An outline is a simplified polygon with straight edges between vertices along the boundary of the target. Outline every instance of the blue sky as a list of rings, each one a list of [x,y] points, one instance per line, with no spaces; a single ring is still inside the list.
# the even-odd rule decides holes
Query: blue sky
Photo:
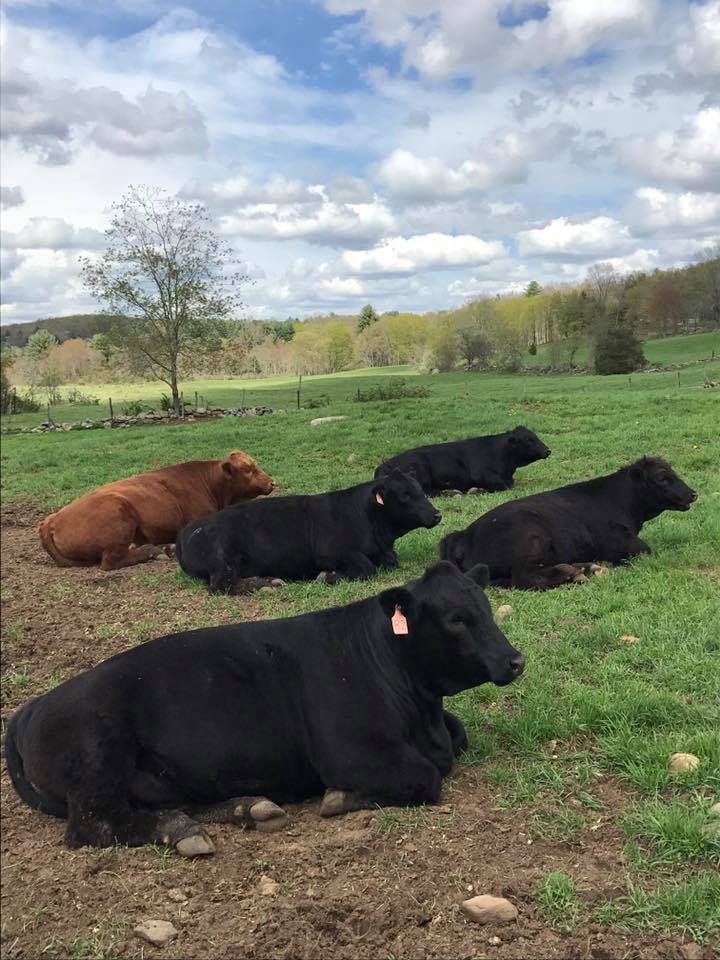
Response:
[[[101,250],[109,207],[131,184],[146,183],[207,203],[219,230],[239,252],[255,282],[247,291],[248,316],[305,316],[319,311],[354,312],[369,301],[378,309],[425,310],[455,306],[465,299],[521,289],[532,278],[545,285],[580,281],[593,263],[609,261],[622,271],[682,264],[720,239],[720,0],[606,0],[601,4],[564,0],[535,3],[511,0],[250,0],[176,4],[166,0],[123,0],[93,8],[78,0],[6,0],[3,17],[2,221],[3,323],[93,308],[79,281],[77,256]]]

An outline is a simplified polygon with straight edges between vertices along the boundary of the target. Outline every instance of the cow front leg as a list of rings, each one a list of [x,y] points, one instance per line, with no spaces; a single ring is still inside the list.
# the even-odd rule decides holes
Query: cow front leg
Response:
[[[463,724],[456,716],[443,709],[443,719],[451,739],[454,758],[466,751],[468,744],[468,740],[467,733]]]
[[[323,557],[318,560],[318,565],[322,571],[334,572],[343,579],[361,580],[371,578],[377,571],[375,564],[365,555],[359,551],[353,551],[341,556],[335,557]]]
[[[233,798],[216,804],[190,807],[190,812],[194,820],[204,823],[229,823],[263,832],[275,832],[285,827],[287,823],[287,815],[281,807],[265,797],[253,796]]]
[[[552,589],[568,583],[580,583],[585,582],[587,578],[580,565],[568,564],[561,563],[550,566],[546,566],[513,568],[512,579],[512,586],[520,589],[541,590]]]
[[[157,557],[163,552],[163,548],[152,544],[144,544],[140,546],[114,546],[105,548],[102,553],[100,567],[106,571],[110,571],[146,562]]]
[[[327,787],[319,813],[324,817],[335,816],[361,809],[371,809],[384,806],[406,806],[436,803],[441,793],[442,778],[438,768],[410,745],[388,752],[381,763],[374,762],[369,767],[367,757],[359,758],[355,766],[357,783],[347,788]]]
[[[394,550],[391,549],[379,555],[377,559],[377,565],[385,569],[393,569],[399,567],[399,561],[397,555]]]
[[[632,536],[622,543],[617,545],[613,545],[609,551],[604,551],[610,555],[603,557],[610,563],[619,564],[626,563],[636,557],[646,554],[651,554],[651,548],[637,536]]]

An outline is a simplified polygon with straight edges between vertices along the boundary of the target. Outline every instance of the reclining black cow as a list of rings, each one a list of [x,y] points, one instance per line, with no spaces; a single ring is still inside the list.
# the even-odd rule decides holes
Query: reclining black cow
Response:
[[[179,534],[176,543],[177,559],[187,574],[207,580],[211,592],[241,592],[262,582],[257,578],[311,579],[320,575],[331,578],[364,579],[373,575],[379,567],[396,567],[398,562],[394,549],[395,540],[417,527],[434,527],[442,517],[426,497],[415,479],[396,470],[377,480],[339,491],[313,495],[276,497],[235,505],[187,525]]]
[[[551,451],[533,432],[519,425],[514,430],[499,434],[418,447],[403,452],[383,462],[374,473],[377,478],[395,468],[413,473],[426,493],[436,495],[452,489],[465,492],[474,487],[493,492],[512,488],[514,481],[514,472],[518,468],[548,457]]]
[[[268,831],[282,826],[286,815],[278,804],[325,794],[320,813],[328,816],[377,805],[411,805],[437,802],[442,780],[468,742],[462,723],[443,709],[443,697],[488,682],[505,686],[523,672],[524,660],[495,623],[483,587],[487,582],[487,568],[480,566],[464,574],[451,564],[437,563],[419,579],[354,604],[291,618],[196,630],[159,638],[121,653],[21,707],[9,721],[6,738],[7,765],[18,795],[36,810],[67,819],[65,838],[68,847],[166,842],[186,856],[212,853],[214,848],[199,822],[229,822]]]
[[[588,572],[598,572],[595,561],[618,564],[651,550],[637,535],[644,523],[666,510],[688,510],[697,494],[685,484],[663,459],[644,457],[612,474],[507,502],[491,510],[462,531],[448,534],[440,543],[440,556],[464,570],[479,562],[489,564],[492,583],[530,589],[549,589],[565,583],[584,581]]]

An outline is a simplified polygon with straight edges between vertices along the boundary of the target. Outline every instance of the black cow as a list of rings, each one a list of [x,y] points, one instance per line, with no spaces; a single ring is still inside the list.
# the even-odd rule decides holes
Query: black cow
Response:
[[[488,563],[493,583],[529,589],[547,589],[569,582],[584,580],[586,572],[598,572],[594,561],[621,563],[651,550],[637,535],[644,524],[666,510],[687,510],[698,496],[677,475],[668,463],[658,457],[644,457],[612,474],[507,502],[491,510],[462,531],[449,534],[440,542],[440,556],[464,570],[479,562]]]
[[[264,576],[306,581],[318,575],[362,580],[373,575],[379,567],[396,567],[398,562],[394,549],[395,540],[417,527],[434,527],[442,516],[428,500],[416,480],[395,469],[378,480],[330,493],[279,497],[245,503],[208,515],[200,521],[189,524],[179,534],[176,543],[177,560],[187,573],[207,580],[211,592],[241,592],[249,586],[257,587]]]
[[[166,842],[188,857],[214,851],[199,822],[231,822],[268,831],[283,825],[285,813],[277,804],[325,794],[320,813],[328,816],[377,805],[407,805],[437,802],[442,780],[468,742],[462,723],[443,709],[443,697],[488,682],[505,686],[523,672],[524,660],[495,623],[482,586],[487,585],[488,569],[480,565],[464,575],[449,563],[437,563],[419,579],[350,605],[285,619],[208,628],[166,636],[125,651],[24,705],[9,722],[6,739],[7,766],[19,797],[37,810],[68,819],[65,837],[68,847]]]
[[[512,488],[514,481],[514,473],[517,468],[548,457],[552,451],[531,431],[521,425],[510,431],[499,434],[424,446],[408,450],[386,460],[377,468],[375,476],[379,477],[396,468],[413,473],[426,493],[438,494],[448,490],[457,490],[465,492],[474,487],[493,492]]]

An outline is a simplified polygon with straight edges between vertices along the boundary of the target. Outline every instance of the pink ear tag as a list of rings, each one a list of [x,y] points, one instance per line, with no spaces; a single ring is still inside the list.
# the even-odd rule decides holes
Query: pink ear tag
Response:
[[[376,502],[380,505],[384,505],[384,501],[382,497],[379,493],[375,493],[375,498]]]
[[[406,617],[403,614],[397,605],[391,621],[392,623],[393,633],[396,635],[409,635],[408,626]]]

